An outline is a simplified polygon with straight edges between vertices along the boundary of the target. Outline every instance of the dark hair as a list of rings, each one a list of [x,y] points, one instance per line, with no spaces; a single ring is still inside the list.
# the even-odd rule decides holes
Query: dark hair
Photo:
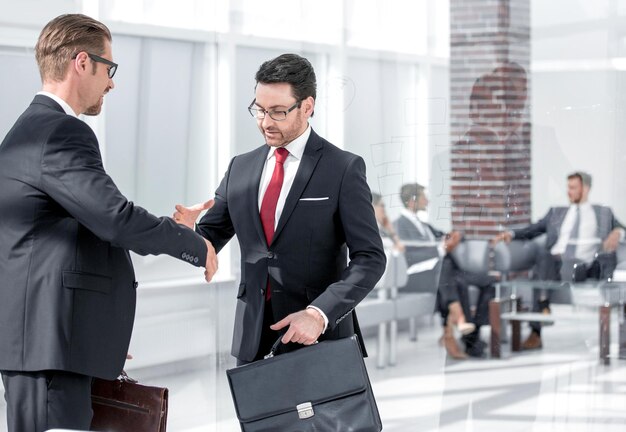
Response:
[[[307,59],[296,54],[283,54],[273,59],[264,62],[260,67],[255,76],[256,82],[265,84],[278,83],[287,83],[291,85],[293,95],[299,102],[309,97],[316,98],[316,78],[314,70],[311,64]]]
[[[408,207],[409,202],[412,200],[416,200],[422,195],[425,188],[421,185],[417,183],[411,183],[402,185],[400,192],[400,197],[405,207]]]
[[[592,176],[589,174],[585,172],[581,171],[576,171],[578,172],[571,173],[567,178],[568,180],[576,178],[580,180],[582,184],[586,186],[591,187],[592,183]]]
[[[67,71],[67,67],[73,56],[82,51],[86,51],[101,56],[105,50],[105,41],[111,41],[111,34],[108,28],[100,22],[90,17],[80,14],[65,14],[57,17],[47,23],[41,32],[35,47],[35,53],[42,81],[50,80],[58,82],[63,80]]]

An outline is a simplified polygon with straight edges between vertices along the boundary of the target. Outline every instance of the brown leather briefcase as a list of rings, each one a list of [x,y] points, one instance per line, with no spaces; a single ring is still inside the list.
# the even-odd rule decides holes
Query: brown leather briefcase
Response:
[[[141,385],[123,373],[117,380],[113,381],[94,379],[92,387],[92,403],[93,415],[91,431],[140,432],[166,432],[168,401],[168,389]]]

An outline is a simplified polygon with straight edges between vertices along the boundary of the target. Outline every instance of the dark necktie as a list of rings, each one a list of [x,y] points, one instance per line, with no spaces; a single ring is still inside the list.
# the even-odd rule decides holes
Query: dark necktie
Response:
[[[267,245],[271,245],[275,230],[275,217],[277,204],[284,178],[284,162],[289,154],[288,150],[279,147],[275,152],[276,161],[273,173],[270,182],[264,195],[261,206],[260,215]],[[269,278],[268,279],[266,294],[266,299],[269,299],[271,295],[270,289]]]
[[[563,254],[562,258],[566,260],[574,260],[576,257],[576,249],[579,237],[580,221],[580,210],[579,206],[576,206],[575,218],[573,226],[571,231],[567,245]]]

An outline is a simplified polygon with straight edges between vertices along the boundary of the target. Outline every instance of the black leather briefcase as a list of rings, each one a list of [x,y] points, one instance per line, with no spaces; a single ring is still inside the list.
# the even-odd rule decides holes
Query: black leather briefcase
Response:
[[[227,374],[237,414],[243,432],[377,432],[382,430],[382,425],[356,335],[345,339],[327,341],[228,370]]]

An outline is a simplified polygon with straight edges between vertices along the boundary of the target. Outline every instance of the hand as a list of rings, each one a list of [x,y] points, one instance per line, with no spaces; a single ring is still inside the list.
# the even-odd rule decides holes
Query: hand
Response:
[[[218,260],[217,255],[213,246],[208,240],[204,239],[207,247],[207,256],[204,275],[207,282],[210,282],[214,275],[217,271],[218,267]]]
[[[613,229],[604,241],[603,244],[603,250],[607,252],[612,252],[616,251],[619,245],[621,234],[620,229]]]
[[[512,240],[512,235],[510,231],[503,231],[503,232],[493,237],[490,241],[492,245],[494,245],[501,241],[503,241],[509,244]]]
[[[134,357],[130,354],[127,354],[126,359],[128,360],[132,360],[133,358]]]
[[[453,231],[445,236],[444,245],[446,252],[450,252],[453,251],[460,242],[462,238],[461,234],[457,231]]]
[[[173,219],[179,224],[184,225],[192,229],[194,228],[194,225],[198,217],[202,211],[210,209],[214,204],[214,200],[212,199],[203,203],[199,203],[194,205],[190,207],[186,207],[182,205],[178,204],[175,206],[176,212],[173,213]]]
[[[298,312],[293,313],[276,323],[270,326],[271,329],[277,331],[285,327],[290,326],[281,341],[285,344],[291,342],[307,345],[311,345],[315,343],[321,334],[324,328],[324,319],[318,311],[312,308],[309,308]]]
[[[393,246],[398,252],[403,253],[406,251],[406,248],[403,242],[396,238],[394,238],[394,246]]]

